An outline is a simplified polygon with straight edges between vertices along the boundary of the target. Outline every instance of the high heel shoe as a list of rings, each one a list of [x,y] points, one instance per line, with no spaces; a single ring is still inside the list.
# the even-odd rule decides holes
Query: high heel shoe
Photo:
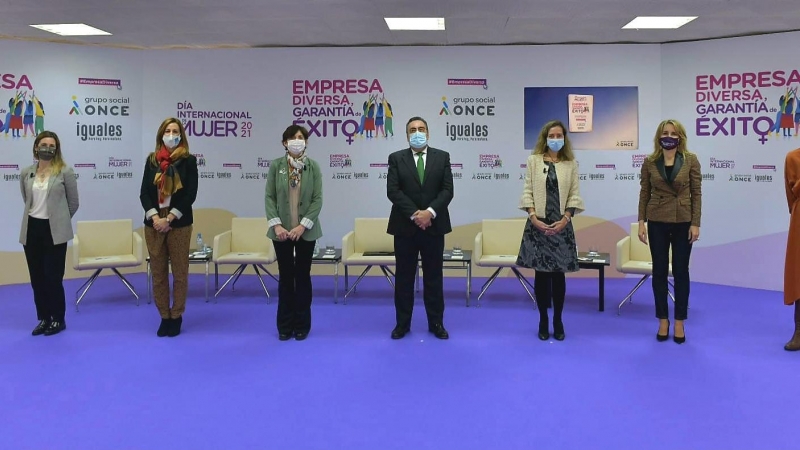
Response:
[[[667,333],[666,335],[662,335],[657,333],[656,337],[659,342],[663,342],[669,339],[669,331],[670,323],[668,319]]]
[[[682,344],[685,343],[686,339],[685,334],[685,328],[684,331],[684,336],[680,337],[678,337],[676,333],[673,332],[673,341],[678,344]]]

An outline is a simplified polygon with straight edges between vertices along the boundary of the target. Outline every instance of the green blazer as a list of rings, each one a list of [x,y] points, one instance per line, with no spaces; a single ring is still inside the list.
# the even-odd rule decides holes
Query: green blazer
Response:
[[[314,241],[322,237],[322,230],[319,218],[323,200],[322,185],[322,176],[318,163],[310,158],[307,158],[305,168],[301,176],[300,191],[298,210],[298,219],[307,229],[302,236],[303,240]],[[266,216],[270,224],[267,235],[271,240],[276,240],[276,235],[272,226],[279,220],[283,227],[290,231],[291,223],[289,197],[289,165],[285,156],[271,161],[265,191],[265,204]]]

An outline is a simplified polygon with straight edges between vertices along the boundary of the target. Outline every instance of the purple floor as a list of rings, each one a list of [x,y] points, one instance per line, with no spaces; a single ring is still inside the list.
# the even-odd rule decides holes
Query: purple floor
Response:
[[[268,282],[274,300],[267,306],[255,276],[241,277],[236,292],[224,291],[217,304],[204,302],[201,277],[193,275],[183,334],[176,338],[157,338],[158,315],[144,298],[139,308],[121,282],[109,276],[98,281],[82,303],[80,314],[69,306],[66,332],[52,337],[30,337],[36,321],[29,285],[0,287],[0,449],[325,449],[671,449],[797,449],[800,432],[794,421],[800,390],[800,356],[781,349],[792,333],[791,309],[782,305],[781,293],[694,284],[686,345],[655,341],[657,325],[648,284],[617,317],[616,305],[636,280],[608,280],[606,312],[597,312],[596,279],[569,279],[564,342],[540,342],[536,336],[537,313],[515,279],[501,279],[492,287],[479,308],[464,306],[464,279],[447,279],[445,323],[452,339],[440,342],[427,332],[421,298],[411,334],[399,342],[388,339],[395,322],[390,287],[383,278],[367,278],[346,306],[332,303],[332,277],[315,277],[314,325],[307,341],[278,342],[275,329],[276,285]],[[132,283],[144,294],[144,276],[133,276]],[[80,282],[67,281],[68,292],[74,292]]]

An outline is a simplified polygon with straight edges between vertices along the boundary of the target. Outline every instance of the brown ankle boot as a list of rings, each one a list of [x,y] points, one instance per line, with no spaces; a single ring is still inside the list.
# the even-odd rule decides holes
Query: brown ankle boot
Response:
[[[795,325],[795,330],[791,340],[783,348],[788,351],[796,351],[800,350],[800,301],[796,301],[794,305],[795,305],[795,311],[794,315]]]

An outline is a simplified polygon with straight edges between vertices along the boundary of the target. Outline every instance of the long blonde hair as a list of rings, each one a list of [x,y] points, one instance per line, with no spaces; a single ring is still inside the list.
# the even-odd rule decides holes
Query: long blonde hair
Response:
[[[55,156],[50,163],[52,174],[55,175],[59,174],[66,166],[66,164],[63,158],[62,153],[60,140],[55,132],[49,131],[43,131],[36,136],[33,146],[33,155],[34,159],[38,160],[38,153],[37,148],[42,139],[49,138],[55,139],[56,147]]]
[[[570,140],[568,137],[568,130],[561,121],[554,120],[546,123],[541,130],[532,154],[537,155],[541,154],[542,155],[546,154],[548,150],[547,143],[547,137],[551,129],[555,127],[561,127],[564,135],[564,145],[558,153],[560,161],[572,161],[575,159]]]
[[[668,119],[661,122],[657,127],[653,142],[654,142],[654,150],[650,157],[653,161],[663,157],[663,148],[661,147],[660,140],[664,129],[666,125],[673,125],[679,136],[680,140],[676,151],[684,156],[692,154],[687,148],[687,134],[685,128],[679,121],[672,119]]]

